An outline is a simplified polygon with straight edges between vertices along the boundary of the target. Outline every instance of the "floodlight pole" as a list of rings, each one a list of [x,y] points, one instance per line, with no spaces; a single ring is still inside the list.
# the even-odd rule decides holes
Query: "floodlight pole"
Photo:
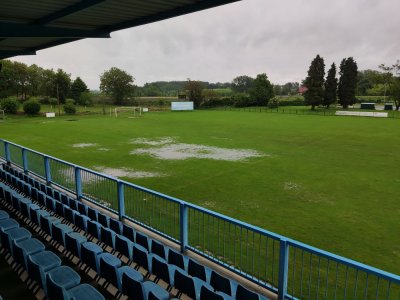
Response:
[[[60,103],[59,95],[59,91],[58,82],[57,85],[57,94],[58,106],[59,116],[61,116]]]

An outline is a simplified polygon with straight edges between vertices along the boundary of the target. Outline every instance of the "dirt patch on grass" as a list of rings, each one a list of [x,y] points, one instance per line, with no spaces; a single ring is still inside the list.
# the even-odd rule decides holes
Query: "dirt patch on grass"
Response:
[[[151,139],[147,138],[138,138],[130,140],[129,144],[141,144],[153,146],[159,146],[167,144],[170,144],[175,142],[175,139],[172,137],[161,137],[159,138],[155,138]]]

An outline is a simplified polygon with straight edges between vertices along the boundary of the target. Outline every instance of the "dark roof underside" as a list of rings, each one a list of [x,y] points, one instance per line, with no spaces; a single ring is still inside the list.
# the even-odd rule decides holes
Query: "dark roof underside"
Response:
[[[39,50],[85,38],[106,38],[110,36],[110,32],[123,29],[142,25],[214,7],[233,2],[239,1],[237,0],[134,0],[36,0],[0,0],[0,59],[21,55],[33,55]]]

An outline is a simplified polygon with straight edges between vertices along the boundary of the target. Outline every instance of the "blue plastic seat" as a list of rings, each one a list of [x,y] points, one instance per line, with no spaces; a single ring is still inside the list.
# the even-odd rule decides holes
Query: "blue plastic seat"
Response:
[[[109,228],[115,232],[117,234],[121,234],[122,232],[122,223],[118,220],[111,218],[110,217],[109,224]]]
[[[52,238],[57,242],[63,246],[65,246],[65,235],[71,232],[73,232],[73,229],[67,225],[65,224],[60,223],[58,224],[52,224],[52,228],[51,233],[52,231]]]
[[[37,221],[38,219],[37,215],[37,211],[41,210],[39,206],[35,204],[31,204],[30,206],[29,204],[29,219],[34,223],[37,225],[39,225],[34,222],[34,220]]]
[[[118,288],[119,286],[118,280],[119,278],[118,268],[120,268],[122,263],[118,258],[113,255],[109,253],[105,253],[100,255],[99,263],[100,269],[100,276],[102,277]]]
[[[117,287],[119,291],[122,291],[122,277],[124,277],[138,281],[142,282],[144,279],[143,275],[141,273],[134,269],[128,266],[122,266],[117,269],[117,274],[118,278]]]
[[[45,202],[46,194],[40,191],[39,191],[37,196],[37,200],[40,205],[45,206]]]
[[[143,247],[148,251],[149,251],[150,247],[149,246],[149,240],[148,236],[142,233],[137,231],[136,233],[135,242]]]
[[[236,291],[235,298],[239,300],[267,300],[267,298],[255,292],[249,290],[242,286],[243,285],[238,284],[237,287]]]
[[[50,196],[46,196],[45,200],[45,204],[46,208],[47,208],[52,211],[55,211],[55,200]]]
[[[81,261],[91,268],[97,272],[95,273],[100,273],[99,264],[100,255],[103,253],[103,249],[99,246],[97,244],[90,242],[85,242],[81,244]]]
[[[4,210],[0,210],[0,220],[8,219],[9,218],[9,214],[5,211]]]
[[[200,296],[200,300],[232,300],[236,299],[224,293],[220,292],[214,292],[214,290],[209,288],[206,286],[202,286],[201,289]]]
[[[43,251],[32,255],[28,255],[27,266],[29,276],[33,279],[42,287],[46,290],[46,273],[51,270],[61,265],[61,259],[57,255],[50,251]]]
[[[97,221],[103,226],[107,228],[109,228],[109,223],[110,217],[104,214],[99,212],[97,216]]]
[[[75,287],[80,284],[81,278],[78,273],[77,273],[71,268],[67,266],[60,266],[55,268],[47,273],[46,277],[47,291],[47,295],[48,299],[52,300],[61,299],[70,299],[68,295],[68,289]]]
[[[72,224],[74,224],[74,217],[77,212],[73,210],[69,207],[64,207],[64,218],[69,222]]]
[[[78,211],[78,204],[77,200],[73,199],[70,198],[69,201],[69,207],[73,210]]]
[[[13,254],[13,250],[12,246],[14,241],[17,242],[28,239],[32,237],[31,233],[26,229],[22,227],[17,227],[19,228],[14,228],[6,231],[2,231],[1,233],[2,237],[2,246],[8,250],[11,254]]]
[[[31,190],[31,195],[32,199],[37,200],[38,196],[38,191],[36,187],[32,187]]]
[[[162,288],[158,285],[150,281],[146,282],[141,281],[131,277],[123,273],[122,280],[122,292],[131,299],[144,300],[148,300],[150,292],[158,298],[163,300],[169,299],[169,295],[167,291]]]
[[[97,223],[98,219],[98,212],[99,214],[98,210],[95,209],[89,206],[88,205],[87,211],[87,215],[92,221],[96,221]]]
[[[30,214],[29,209],[30,211],[29,207],[34,204],[29,200],[27,201],[20,201],[20,211],[25,218],[30,219]]]
[[[23,186],[23,193],[28,196],[32,195],[31,194],[31,188],[32,188],[30,184],[26,183],[24,183]]]
[[[49,186],[46,186],[46,192],[45,192],[48,196],[53,197],[53,188]]]
[[[149,257],[149,253],[148,252],[145,248],[138,244],[134,244],[133,249],[132,260],[136,263],[136,267],[135,268],[143,267],[145,269],[149,271],[151,268],[150,269],[151,261],[151,257]]]
[[[128,225],[124,224],[123,225],[123,233],[122,231],[123,236],[124,236],[133,242],[135,242],[135,232],[134,228]]]
[[[13,244],[13,256],[16,261],[17,262],[22,265],[25,270],[27,269],[27,256],[35,254],[41,252],[45,250],[45,245],[40,241],[34,238],[24,240],[20,241],[14,241]]]
[[[64,217],[64,208],[67,206],[62,203],[58,201],[56,201],[55,204],[55,210],[56,214],[62,217]]]
[[[155,291],[151,291],[150,289],[147,300],[165,300],[169,299],[169,296],[168,298],[164,292],[163,293],[163,294],[156,293]],[[173,298],[172,300],[176,299],[177,300],[177,298]]]
[[[56,217],[50,216],[46,216],[40,215],[40,226],[42,230],[46,233],[51,236],[52,234],[52,224],[55,223],[61,223],[61,220]]]
[[[81,255],[81,244],[87,242],[87,238],[83,236],[77,232],[70,232],[65,235],[65,245],[66,249],[80,259]]]
[[[155,240],[151,240],[151,253],[155,254],[164,259],[166,259],[166,254],[167,250],[166,246],[159,242]]]
[[[46,186],[44,183],[40,183],[40,188],[41,192],[45,194],[46,192],[47,187]]]
[[[126,257],[130,260],[132,260],[132,256],[133,248],[134,243],[132,241],[125,237],[119,234],[118,233],[115,237],[115,250],[119,251],[118,252]]]
[[[112,248],[116,247],[115,246],[115,232],[108,228],[102,227],[101,228],[101,242],[102,242],[108,246],[109,246]]]
[[[69,198],[66,194],[62,193],[61,196],[61,202],[65,205],[69,207]]]
[[[187,270],[189,275],[202,279],[204,281],[209,282],[211,273],[211,269],[208,268],[203,265],[202,265],[193,259],[192,258],[188,258],[188,268]]]
[[[168,250],[168,263],[171,264],[175,265],[182,269],[185,269],[185,257],[180,253],[170,248]]]
[[[84,231],[86,231],[87,227],[87,222],[91,219],[85,215],[78,213],[76,213],[75,216],[74,221],[75,221],[74,223],[76,226]]]
[[[40,227],[40,221],[42,217],[46,217],[50,216],[49,212],[48,212],[44,210],[31,210],[31,220],[32,222]]]
[[[88,206],[85,204],[81,202],[78,202],[77,204],[78,208],[78,212],[83,215],[87,216],[87,212]]]
[[[175,270],[179,268],[176,265],[168,264],[166,260],[156,255],[152,255],[151,268],[151,273],[156,276],[158,282],[159,278],[171,286],[174,286],[174,278]]]
[[[58,191],[57,190],[53,190],[53,198],[57,201],[61,201],[61,193]]]
[[[236,291],[236,288],[237,284],[229,279],[223,276],[216,272],[217,271],[212,270],[211,272],[210,283],[213,288],[217,291],[220,291],[226,294],[234,296],[234,291]]]
[[[193,299],[200,299],[201,288],[206,285],[209,289],[213,289],[212,288],[209,284],[202,280],[198,278],[192,277],[185,271],[179,268],[175,270],[174,277],[174,287],[178,289],[181,292]]]
[[[81,284],[68,290],[68,298],[66,299],[81,300],[103,300],[105,299],[103,295],[97,290],[92,286],[88,284]]]
[[[91,221],[90,219],[87,223],[87,232],[92,236],[98,240],[100,240],[101,236],[101,228],[102,228],[101,224],[96,221]]]
[[[8,242],[7,236],[5,234],[6,231],[19,227],[19,223],[13,219],[9,218],[10,219],[5,219],[0,221],[0,242],[3,246],[3,244]]]

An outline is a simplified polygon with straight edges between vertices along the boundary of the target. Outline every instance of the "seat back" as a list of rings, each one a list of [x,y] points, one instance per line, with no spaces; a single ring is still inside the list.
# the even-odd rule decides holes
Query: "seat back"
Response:
[[[155,240],[151,240],[151,253],[155,254],[159,256],[164,259],[166,258],[166,250],[165,246],[161,243]]]
[[[224,277],[218,273],[213,270],[212,269],[210,283],[214,288],[216,291],[220,291],[225,293],[229,295],[232,295],[231,284],[230,280],[228,278]]]
[[[132,259],[137,265],[142,267],[147,270],[149,270],[149,264],[148,251],[143,247],[137,244],[134,244],[133,249]]]
[[[141,245],[143,247],[147,250],[149,250],[149,241],[148,236],[142,233],[137,231],[135,240],[137,244]]]
[[[175,272],[174,277],[174,285],[177,289],[191,298],[194,299],[196,298],[195,292],[195,288],[193,279],[184,271],[179,269],[178,268]]]
[[[131,299],[139,299],[137,300],[145,299],[144,296],[143,290],[142,283],[127,275],[128,274],[123,274],[122,277],[122,293],[129,297]]]
[[[241,300],[259,300],[260,298],[258,294],[245,288],[241,285],[240,284],[237,286],[236,295],[236,299]]]
[[[202,279],[203,281],[207,281],[206,272],[206,271],[205,267],[194,260],[190,258],[189,257],[188,264],[188,274],[194,277],[196,277]]]
[[[184,258],[182,254],[175,251],[176,250],[170,249],[169,248],[168,255],[168,263],[175,265],[182,269],[185,269]]]
[[[201,288],[200,296],[200,300],[224,300],[224,297],[221,295],[219,295],[205,286],[203,285]]]
[[[125,224],[123,224],[123,234],[122,232],[123,236],[124,236],[133,242],[135,242],[135,232],[134,228]]]

